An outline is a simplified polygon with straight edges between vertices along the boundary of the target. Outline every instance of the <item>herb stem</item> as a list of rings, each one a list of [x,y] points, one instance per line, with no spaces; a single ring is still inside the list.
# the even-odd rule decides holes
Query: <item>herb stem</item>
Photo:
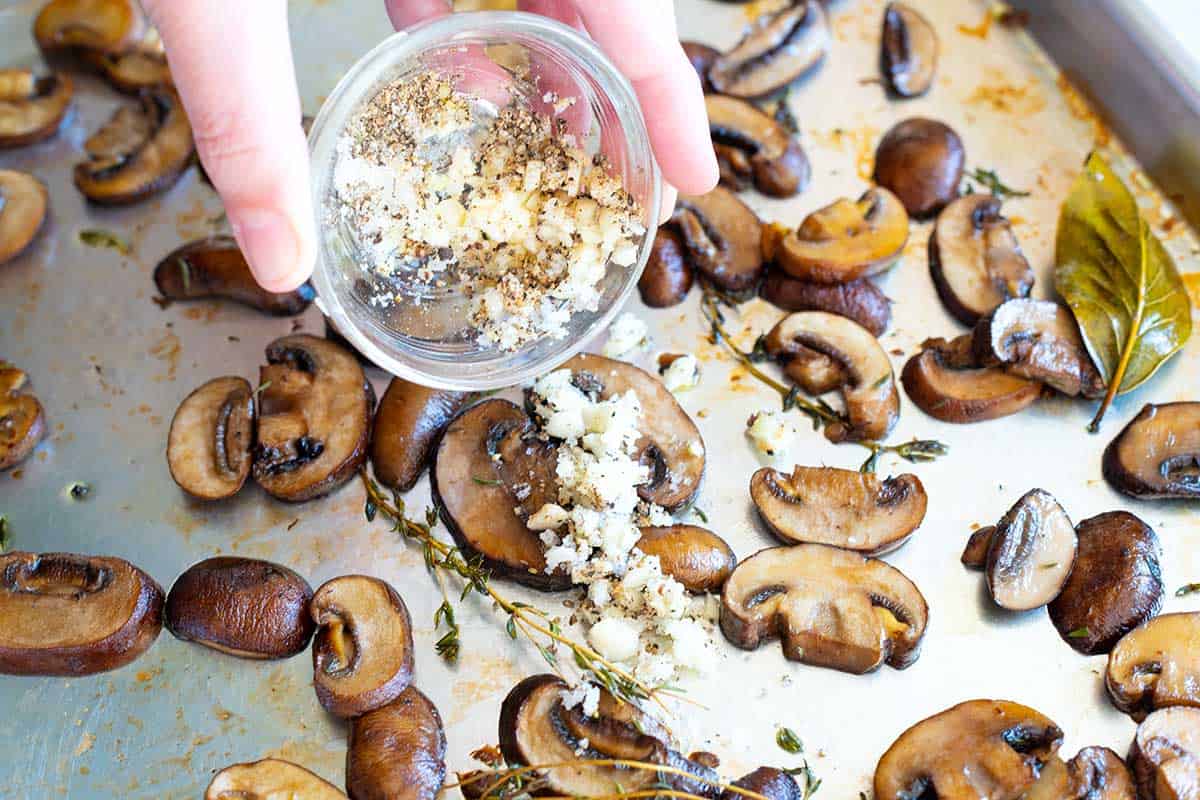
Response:
[[[576,760],[517,767],[493,772],[487,771],[463,778],[459,782],[443,785],[443,790],[479,782],[488,777],[496,778],[479,796],[484,800],[492,797],[492,793],[513,779],[533,773],[556,768],[588,766],[607,767],[620,767],[664,774],[671,774],[683,777],[743,796],[752,800],[768,800],[760,793],[720,781],[714,781],[683,769],[657,763],[625,759],[576,759]],[[658,796],[703,799],[693,794],[675,790],[655,789],[646,791],[622,792],[608,796],[611,800]],[[576,798],[567,798],[564,800],[579,800]],[[589,800],[600,800],[600,798],[589,798]]]

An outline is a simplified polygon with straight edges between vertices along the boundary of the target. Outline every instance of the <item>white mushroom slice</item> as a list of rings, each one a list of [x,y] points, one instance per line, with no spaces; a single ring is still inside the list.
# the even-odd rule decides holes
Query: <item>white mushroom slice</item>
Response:
[[[0,69],[0,149],[22,146],[46,139],[56,133],[70,105],[73,94],[72,82],[66,74],[58,73],[40,78],[30,70]]]
[[[1031,610],[1047,604],[1057,596],[1070,574],[1075,560],[1077,541],[1074,526],[1065,511],[1052,495],[1040,489],[1034,489],[1022,497],[998,522],[990,540],[987,563],[988,586],[993,599],[1000,607],[1017,611]]]

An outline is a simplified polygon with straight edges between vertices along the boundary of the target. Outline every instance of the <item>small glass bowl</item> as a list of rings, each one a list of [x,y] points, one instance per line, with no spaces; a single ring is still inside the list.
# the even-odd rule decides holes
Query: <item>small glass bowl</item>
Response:
[[[314,120],[309,136],[314,200],[318,215],[319,249],[314,279],[319,306],[335,329],[372,362],[398,376],[431,387],[461,390],[485,390],[524,383],[540,376],[579,351],[612,320],[636,284],[647,261],[653,241],[661,192],[660,176],[633,88],[595,44],[573,29],[547,17],[519,12],[490,11],[452,14],[392,35],[364,56],[337,85]],[[467,298],[452,291],[420,299],[420,314],[415,314],[416,301],[381,308],[369,302],[373,290],[353,236],[333,219],[336,197],[333,184],[338,139],[352,118],[387,82],[421,71],[433,70],[450,78],[463,76],[464,62],[487,53],[487,69],[494,80],[497,65],[525,64],[538,92],[549,86],[562,98],[575,97],[583,130],[577,132],[577,144],[591,156],[603,150],[614,172],[642,207],[645,230],[634,266],[622,267],[609,263],[598,289],[601,297],[597,310],[572,314],[562,338],[542,338],[512,352],[484,345],[466,331]]]

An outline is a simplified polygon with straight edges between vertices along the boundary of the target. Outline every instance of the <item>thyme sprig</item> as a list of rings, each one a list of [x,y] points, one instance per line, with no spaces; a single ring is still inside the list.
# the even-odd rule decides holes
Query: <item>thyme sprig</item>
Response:
[[[966,177],[968,181],[973,182],[968,184],[968,193],[974,192],[974,184],[978,184],[995,197],[1001,199],[1005,197],[1026,197],[1030,195],[1029,191],[1014,189],[1004,184],[995,170],[981,168],[977,167],[967,172]]]

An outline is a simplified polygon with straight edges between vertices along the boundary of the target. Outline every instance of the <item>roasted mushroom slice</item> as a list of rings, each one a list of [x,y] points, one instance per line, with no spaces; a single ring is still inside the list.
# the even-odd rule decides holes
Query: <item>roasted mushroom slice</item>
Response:
[[[376,478],[385,485],[401,492],[407,492],[413,487],[426,466],[438,439],[455,414],[461,410],[470,398],[469,393],[427,388],[400,378],[393,378],[379,403],[374,422],[370,458]]]
[[[255,481],[277,499],[296,502],[312,499],[328,493],[352,477],[367,455],[374,395],[357,360],[342,348],[326,340],[306,334],[295,334],[277,339],[265,348],[268,365],[260,369],[258,432],[252,471]]]
[[[926,93],[932,85],[936,72],[938,57],[939,41],[935,30],[928,20],[911,6],[900,2],[890,2],[885,9],[882,34],[881,55],[881,69],[888,86],[894,94],[903,97],[915,97]]]
[[[733,786],[755,792],[770,800],[802,800],[805,793],[801,791],[795,779],[789,773],[773,767],[764,767],[756,769],[733,782]],[[718,800],[737,800],[745,796],[726,788],[718,797]]]
[[[327,711],[341,717],[355,717],[392,702],[410,685],[413,669],[413,649],[410,615],[402,599],[390,585],[379,579],[361,575],[348,575],[329,580],[315,592],[309,605],[310,613],[317,627],[312,648],[315,692],[320,703]]]
[[[147,23],[135,0],[52,0],[42,8],[34,22],[34,37],[40,49],[48,56],[63,54],[114,53],[124,52],[141,41],[146,34]]]
[[[279,800],[283,798],[294,798],[298,800],[346,800],[346,795],[334,786],[308,770],[290,762],[279,759],[267,758],[259,761],[228,766],[215,774],[204,795],[204,800]]]
[[[0,360],[0,470],[7,470],[26,459],[46,433],[46,424],[42,406],[35,396],[19,392],[27,384],[27,377],[24,372]]]
[[[37,235],[47,215],[49,196],[44,184],[32,175],[15,171],[0,169],[0,265],[7,263],[25,250]]]
[[[727,543],[718,535],[701,527],[684,524],[667,526],[643,527],[636,547],[644,553],[658,557],[663,573],[677,580],[689,591],[695,593],[718,592],[736,565],[736,557]]]
[[[212,379],[189,394],[179,406],[171,423],[167,446],[167,460],[172,477],[180,488],[194,497],[205,500],[220,500],[236,494],[242,487],[251,470],[251,452],[254,441],[255,407],[253,392],[248,382],[236,375]]]
[[[70,105],[73,93],[72,81],[65,74],[57,73],[41,78],[29,70],[11,69],[0,69],[0,149],[22,146],[46,139],[56,133]]]
[[[74,172],[75,186],[92,202],[103,205],[123,205],[136,202],[170,187],[193,161],[195,152],[192,130],[178,95],[167,88],[142,92],[137,106],[124,106],[117,110],[111,119],[84,143],[89,160],[77,165]]]
[[[880,141],[875,154],[874,180],[877,184],[890,190],[898,197],[911,217],[921,219],[932,216],[957,197],[965,160],[965,151],[961,140],[952,128],[939,121],[918,117],[902,121],[889,130]]]
[[[163,591],[148,574],[121,558],[55,553],[10,552],[0,555],[0,673],[22,675],[79,676],[116,669],[135,660],[152,645],[162,628]]]
[[[685,247],[677,234],[668,228],[658,228],[647,264],[639,280],[638,287],[643,303],[651,308],[662,308],[676,305],[685,299],[693,284],[694,276]]]
[[[1068,763],[1053,755],[1043,766],[1037,782],[1022,796],[1022,800],[1135,800],[1136,796],[1133,781],[1128,769],[1116,753],[1105,747],[1089,747],[1081,749]]]
[[[181,246],[164,257],[155,268],[154,280],[159,292],[168,300],[183,300],[217,298],[225,298],[273,315],[294,316],[304,311],[313,300],[315,293],[310,283],[306,282],[292,291],[280,293],[269,292],[259,286],[235,240],[228,236],[217,236],[194,241]]]
[[[562,366],[574,373],[578,382],[580,372],[592,377],[598,398],[602,401],[632,390],[638,398],[642,409],[640,437],[635,446],[636,459],[650,468],[650,481],[638,487],[639,498],[673,512],[690,502],[698,490],[705,468],[706,452],[699,429],[662,382],[650,374],[631,364],[587,353],[577,355]]]
[[[1106,675],[1106,685],[1114,706],[1140,721],[1152,710],[1172,706],[1187,706],[1200,708],[1200,612],[1164,614],[1151,619],[1123,636],[1110,652]]]
[[[916,662],[928,618],[927,603],[915,585],[902,573],[885,562],[821,543],[764,549],[739,564],[723,586],[720,626],[727,639],[742,649],[756,649],[765,640],[780,638],[787,659],[859,674],[873,671],[885,663],[900,670]]]
[[[884,439],[899,417],[899,398],[890,361],[877,340],[865,328],[844,317],[822,312],[796,312],[782,319],[768,334],[765,341],[767,353],[784,366],[784,372],[810,394],[819,394],[836,389],[841,392],[845,407],[845,421],[825,426],[825,437],[834,442]]]
[[[793,278],[780,270],[770,269],[760,289],[760,297],[786,311],[822,311],[843,316],[856,322],[876,336],[882,335],[887,328],[891,317],[890,300],[869,279],[859,279],[840,284],[827,284]]]
[[[1048,718],[1031,708],[1012,702],[1000,700],[969,700],[917,723],[905,731],[880,758],[874,774],[874,800],[906,800],[922,797],[950,800],[973,800],[980,798],[1015,800],[1035,784],[1044,764],[1054,758],[1063,737],[1061,729]]]
[[[719,183],[724,186],[736,192],[746,190],[752,185],[754,178],[754,169],[747,151],[720,141],[714,141],[713,146],[719,169]]]
[[[807,158],[797,139],[779,123],[750,103],[734,97],[710,93],[705,97],[710,133],[715,142],[734,147],[747,153],[749,164],[752,169],[756,188],[765,194],[777,197],[789,197],[803,191],[809,179],[811,171]]]
[[[1039,381],[1066,395],[1093,398],[1103,395],[1105,388],[1103,380],[1087,353],[1072,313],[1066,308],[1052,301],[1018,298],[1004,302],[979,321],[973,333],[974,354],[983,366],[1003,365],[1007,371],[1020,376]]]
[[[1141,499],[1174,498],[1200,498],[1200,402],[1190,401],[1144,406],[1106,448],[1102,464],[1103,475],[1111,486],[1124,494]]]
[[[464,410],[448,424],[435,451],[430,472],[432,494],[443,521],[459,547],[469,555],[482,557],[491,571],[548,592],[570,587],[570,576],[559,571],[547,574],[543,545],[538,535],[526,526],[525,519],[547,503],[558,502],[556,445],[540,440],[530,418],[521,408],[506,400],[490,399]]]
[[[690,264],[718,287],[733,292],[741,292],[752,288],[761,277],[763,262],[761,245],[762,225],[755,213],[729,189],[718,186],[705,195],[679,197],[670,224],[684,242]]]
[[[830,35],[824,7],[816,0],[799,0],[775,12],[762,15],[740,42],[713,62],[708,72],[709,79],[714,89],[723,94],[750,99],[766,96],[786,86],[804,75],[822,59],[830,45]]]
[[[1192,800],[1200,795],[1200,709],[1176,707],[1159,710],[1147,716],[1138,728],[1129,753],[1139,800]]]
[[[719,51],[708,45],[692,41],[682,41],[681,46],[689,62],[699,77],[703,91],[708,92],[713,88],[708,77],[708,72],[712,64],[720,55]]]
[[[144,90],[173,86],[173,80],[166,58],[160,46],[151,48],[141,47],[117,54],[97,55],[90,59],[94,62],[109,83],[117,90],[129,94],[137,94]],[[154,42],[159,41],[154,36]]]
[[[1025,493],[999,521],[990,539],[986,569],[989,591],[995,603],[1002,608],[1017,611],[1031,610],[1047,604],[1057,596],[1071,573],[1077,549],[1077,540],[1074,527],[1065,511],[1052,495],[1039,488]]]
[[[346,787],[351,800],[435,800],[444,780],[446,741],[442,721],[435,705],[414,686],[410,685],[396,700],[354,719],[350,728],[346,766]]]
[[[1044,391],[1041,383],[1010,374],[997,367],[973,367],[962,368],[953,366],[955,355],[947,352],[941,341],[926,342],[924,349],[909,359],[902,371],[901,381],[909,397],[922,411],[939,420],[951,423],[972,423],[994,419],[1017,413],[1035,403]]]
[[[826,467],[805,467],[796,465],[789,476],[766,466],[753,473],[750,483],[750,495],[760,516],[770,530],[786,544],[806,542],[832,545],[870,555],[878,555],[895,549],[905,543],[924,518],[927,502],[925,490],[916,475],[906,474],[882,480],[876,474]]]
[[[1108,652],[1123,635],[1156,614],[1161,602],[1163,590],[1160,565],[1161,550],[1156,533],[1139,518],[1125,511],[1116,511],[1101,514],[1082,521],[1076,526],[1078,544],[1074,567],[1059,595],[1048,606],[1050,619],[1067,644],[1086,655]]]
[[[876,187],[868,190],[856,202],[843,198],[810,214],[797,230],[782,237],[773,248],[773,261],[788,274],[795,278],[823,283],[843,283],[879,273],[891,267],[900,256],[908,238],[908,216],[897,197],[885,189]]]
[[[990,525],[978,528],[970,536],[960,558],[961,563],[967,568],[982,571],[986,569],[987,558],[992,536],[995,532],[995,526]]]
[[[974,325],[978,319],[1009,299],[1027,297],[1033,285],[1035,276],[1021,249],[1009,222],[1000,212],[1002,201],[990,195],[973,194],[958,198],[945,207],[939,215],[928,245],[930,271],[939,296],[949,312],[965,325]]]

